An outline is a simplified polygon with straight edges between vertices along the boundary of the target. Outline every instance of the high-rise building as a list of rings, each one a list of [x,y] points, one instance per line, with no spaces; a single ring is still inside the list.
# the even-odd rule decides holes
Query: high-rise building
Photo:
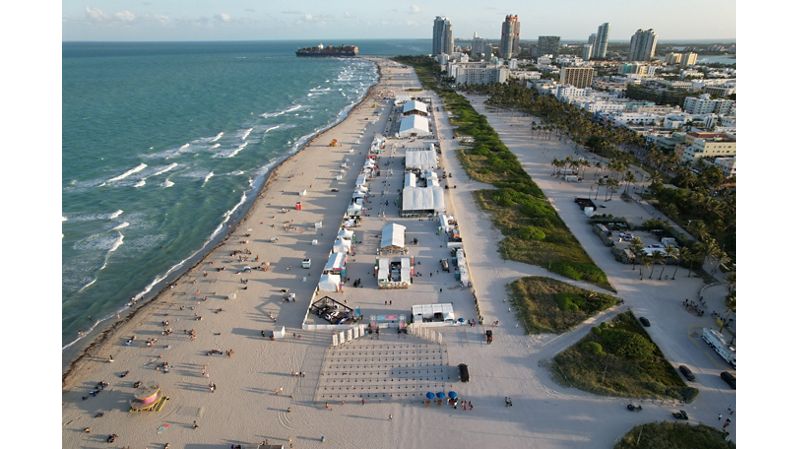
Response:
[[[680,64],[682,60],[682,54],[678,53],[668,53],[665,60],[666,64],[671,65]]]
[[[599,26],[595,35],[595,41],[593,42],[592,59],[600,58],[601,59],[606,58],[608,43],[609,23],[604,23]]]
[[[698,55],[697,53],[692,52],[689,52],[681,54],[681,66],[685,67],[695,65],[697,61]]]
[[[593,45],[591,44],[587,44],[582,47],[582,57],[585,61],[590,60],[590,58],[592,53]]]
[[[560,36],[539,36],[537,46],[537,54],[540,55],[547,54],[551,54],[556,56],[559,52],[560,42]]]
[[[501,35],[500,54],[502,58],[509,59],[519,54],[520,52],[520,23],[517,15],[507,15],[502,25]]]
[[[592,83],[594,71],[593,67],[586,67],[568,66],[560,68],[560,84],[564,85],[568,84],[577,88],[591,87]]]
[[[479,59],[482,57],[479,55],[483,55],[490,56],[490,51],[485,39],[479,37],[477,33],[474,33],[471,50],[471,57],[475,59]]]
[[[434,57],[440,54],[446,54],[451,55],[454,49],[454,45],[451,22],[445,17],[435,17],[433,32],[432,53]]]
[[[656,50],[657,36],[653,29],[644,30],[638,29],[631,38],[630,43],[630,47],[628,61],[648,61],[654,58]]]

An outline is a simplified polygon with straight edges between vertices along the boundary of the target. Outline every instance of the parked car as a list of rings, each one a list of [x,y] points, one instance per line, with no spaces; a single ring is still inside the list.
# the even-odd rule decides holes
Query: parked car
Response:
[[[675,419],[680,420],[688,420],[689,418],[687,414],[684,410],[680,410],[679,412],[673,412],[672,415]]]
[[[310,269],[311,265],[311,260],[310,258],[306,258],[304,259],[303,259],[301,264],[302,268],[309,269]]]
[[[470,379],[469,371],[468,370],[468,365],[462,363],[458,365],[459,373],[461,382],[468,382]]]
[[[679,370],[686,379],[690,381],[695,381],[696,377],[688,367],[684,365],[680,365],[678,368]]]
[[[723,371],[720,375],[721,379],[725,381],[731,388],[732,389],[736,390],[736,376],[733,374],[727,371]]]
[[[328,321],[333,324],[337,317],[341,315],[341,311],[335,310],[325,315],[324,318]]]
[[[449,263],[447,259],[441,259],[440,262],[440,264],[443,270],[447,272],[451,271],[450,270],[449,267]]]
[[[644,327],[650,327],[651,323],[650,322],[647,318],[641,316],[640,318],[639,316],[639,320]]]

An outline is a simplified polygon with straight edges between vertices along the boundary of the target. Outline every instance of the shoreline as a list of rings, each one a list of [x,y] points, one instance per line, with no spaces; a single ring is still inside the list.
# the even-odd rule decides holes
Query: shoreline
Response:
[[[372,56],[358,58],[371,62],[377,68],[377,78],[366,90],[359,100],[343,108],[332,122],[308,135],[306,140],[294,151],[286,154],[269,169],[259,188],[255,179],[252,191],[245,193],[246,199],[241,208],[232,213],[224,231],[217,236],[208,240],[192,255],[183,260],[184,265],[171,273],[156,275],[154,279],[163,276],[161,280],[154,283],[148,292],[146,287],[133,297],[142,296],[126,309],[121,309],[115,313],[119,317],[102,329],[95,329],[71,344],[78,344],[80,340],[87,339],[87,345],[76,351],[67,364],[63,358],[71,346],[62,349],[62,389],[80,369],[85,361],[95,355],[119,330],[138,316],[141,311],[156,303],[169,286],[173,285],[201,264],[221,246],[225,244],[242,223],[250,216],[257,203],[264,195],[275,179],[275,174],[288,162],[299,155],[322,134],[333,129],[349,118],[353,111],[363,104],[373,93],[375,87],[380,83],[382,76],[380,65]],[[91,332],[97,332],[96,336],[90,337]],[[112,314],[106,320],[114,319]],[[375,59],[387,59],[379,56]]]

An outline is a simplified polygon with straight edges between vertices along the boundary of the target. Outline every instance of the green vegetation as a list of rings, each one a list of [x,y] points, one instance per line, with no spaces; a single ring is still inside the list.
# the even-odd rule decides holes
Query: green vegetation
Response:
[[[507,148],[487,121],[486,117],[477,113],[466,98],[450,89],[440,87],[435,75],[436,65],[427,57],[396,57],[397,61],[414,67],[423,86],[438,93],[443,100],[448,111],[452,113],[451,122],[456,128],[456,136],[470,136],[474,142],[458,154],[467,173],[475,180],[494,185],[499,190],[484,190],[476,193],[477,202],[492,214],[493,221],[505,237],[499,247],[503,257],[545,267],[551,271],[573,279],[587,281],[608,289],[612,289],[603,271],[597,267],[565,225],[544,194],[525,171],[513,153]]]
[[[524,277],[508,285],[508,289],[511,300],[516,307],[519,319],[524,325],[527,333],[562,333],[599,312],[617,304],[619,300],[615,297],[579,288],[550,278],[540,277]]]
[[[519,110],[543,119],[548,127],[566,135],[575,142],[586,147],[595,153],[608,158],[620,160],[629,163],[634,162],[634,157],[630,154],[619,150],[618,145],[644,145],[644,139],[632,131],[625,128],[605,125],[594,121],[591,114],[573,105],[561,102],[551,95],[540,95],[535,91],[519,84],[509,83],[484,86],[468,86],[468,90],[475,92],[490,95],[487,104],[498,107]]]
[[[631,84],[627,86],[626,93],[627,97],[634,100],[641,100],[652,101],[659,105],[669,105],[682,106],[686,97],[692,95],[685,89],[652,89],[641,86],[636,86]]]
[[[625,312],[614,319],[593,328],[589,334],[574,345],[555,356],[552,362],[552,372],[556,380],[564,384],[597,394],[626,397],[674,399],[690,402],[697,396],[699,390],[687,386],[648,335],[631,312]]]
[[[734,189],[727,189],[729,182],[718,167],[700,163],[693,167],[683,165],[673,152],[666,152],[645,143],[642,137],[627,129],[596,122],[589,113],[572,105],[560,102],[552,95],[542,95],[521,85],[511,83],[506,85],[474,86],[470,90],[490,95],[488,103],[494,106],[519,110],[543,119],[548,125],[534,125],[533,130],[549,132],[553,129],[601,156],[609,158],[608,168],[620,175],[633,163],[640,163],[651,175],[650,197],[652,204],[699,240],[690,250],[702,257],[696,267],[700,269],[703,258],[709,256],[718,262],[729,260],[727,254],[736,252],[736,194]],[[620,150],[625,147],[646,149],[638,162],[631,153]],[[666,174],[671,186],[663,185],[663,178]]]
[[[660,422],[640,425],[633,428],[615,445],[614,449],[734,449],[736,444],[726,441],[723,431],[702,424],[694,426],[687,424],[670,422]]]

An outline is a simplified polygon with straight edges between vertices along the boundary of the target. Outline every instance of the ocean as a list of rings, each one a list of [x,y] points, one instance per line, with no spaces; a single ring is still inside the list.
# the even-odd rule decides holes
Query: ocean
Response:
[[[273,165],[299,149],[313,134],[343,118],[377,78],[376,66],[365,60],[346,58],[296,58],[293,50],[319,42],[275,41],[269,42],[121,43],[62,43],[62,340],[64,366],[99,331],[135,300],[144,300],[187,268],[225,235],[227,228],[245,213]],[[360,46],[363,55],[421,54],[429,51],[429,40],[349,41]]]

